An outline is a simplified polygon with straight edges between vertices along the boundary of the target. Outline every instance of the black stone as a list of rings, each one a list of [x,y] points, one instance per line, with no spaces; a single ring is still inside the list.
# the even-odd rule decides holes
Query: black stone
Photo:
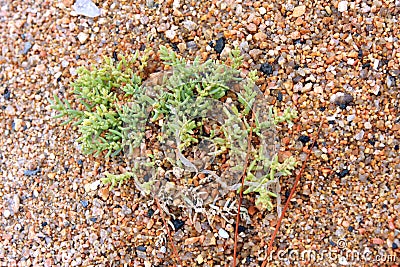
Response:
[[[326,110],[326,107],[321,107],[318,109],[322,112]]]
[[[151,174],[146,174],[143,178],[145,182],[148,182],[150,180],[151,176]]]
[[[329,240],[329,244],[332,246],[336,246],[336,243],[331,240]]]
[[[136,249],[143,252],[146,252],[146,247],[141,245],[136,248]]]
[[[349,170],[345,169],[341,170],[343,171],[337,172],[337,175],[340,177],[338,178],[342,178],[349,174]]]
[[[41,225],[43,227],[47,226],[48,223],[46,222],[42,222]]]
[[[181,220],[177,219],[174,219],[170,221],[173,223],[175,230],[178,230],[184,226],[185,222]]]
[[[281,91],[278,91],[277,99],[278,101],[282,101],[283,100],[283,96]]]
[[[340,104],[339,106],[342,110],[346,109],[347,105],[348,104]]]
[[[57,82],[60,82],[61,80],[61,76],[57,78]]]
[[[358,52],[358,58],[361,59],[363,58],[363,51],[360,49]]]
[[[116,51],[114,51],[113,54],[113,56],[112,56],[115,61],[118,61],[118,56]]]
[[[140,49],[139,47],[139,51],[145,51],[146,47],[146,45],[145,44],[141,44]]]
[[[310,141],[310,137],[305,135],[303,135],[299,137],[298,140],[299,141],[303,143],[304,144],[305,144]]]
[[[335,125],[335,121],[333,120],[329,120],[328,123],[329,124],[333,125],[334,123]]]
[[[273,73],[273,69],[272,65],[271,65],[268,63],[263,63],[262,65],[261,63],[260,71],[265,75],[271,75]]]
[[[154,210],[150,208],[147,213],[147,215],[150,219],[152,217],[155,211]]]
[[[353,226],[349,226],[348,229],[349,232],[353,232],[354,228]]]
[[[214,49],[219,55],[223,50],[225,46],[226,39],[224,37],[220,37],[222,38],[219,38],[216,42]]]
[[[248,264],[252,262],[253,262],[253,258],[251,256],[247,256],[246,259],[246,263]]]
[[[397,249],[398,247],[398,246],[394,241],[392,244],[392,249]]]
[[[172,48],[174,52],[179,52],[179,49],[176,43],[171,43],[171,48]]]
[[[371,203],[369,201],[367,204],[367,208],[369,208],[369,209],[373,207]]]
[[[399,145],[398,144],[394,146],[394,148],[397,152],[399,149]]]
[[[3,95],[5,99],[5,100],[9,100],[11,96],[11,92],[7,87],[4,91]]]
[[[83,162],[80,158],[77,162],[78,165],[83,165]]]
[[[363,70],[365,68],[369,68],[370,67],[370,63],[366,63],[362,65]]]
[[[90,217],[90,222],[91,220],[94,224],[97,220],[97,218],[96,217],[92,217],[91,219]]]
[[[373,146],[374,146],[376,141],[373,139],[368,139],[368,143],[372,145]]]

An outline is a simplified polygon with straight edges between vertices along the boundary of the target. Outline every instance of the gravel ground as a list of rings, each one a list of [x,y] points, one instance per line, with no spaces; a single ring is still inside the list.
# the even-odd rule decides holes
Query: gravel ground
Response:
[[[40,1],[1,1],[0,22],[1,35],[0,134],[0,266],[174,266],[172,249],[166,242],[165,227],[155,204],[149,199],[140,198],[132,183],[111,191],[97,181],[105,171],[121,172],[121,162],[82,155],[74,141],[77,137],[76,127],[59,125],[59,121],[53,120],[47,99],[54,94],[71,100],[69,83],[76,78],[76,67],[99,63],[104,55],[111,56],[114,51],[125,54],[151,46],[156,51],[160,44],[170,46],[187,59],[196,57],[223,59],[233,46],[239,46],[245,58],[244,70],[261,69],[258,83],[268,102],[282,110],[287,107],[297,108],[300,115],[293,128],[279,127],[281,157],[295,156],[302,162],[320,122],[324,122],[306,170],[277,237],[269,266],[309,265],[316,266],[398,266],[400,259],[400,164],[399,156],[400,118],[399,112],[400,60],[399,1],[254,1],[171,1],[94,1],[101,9],[100,17],[90,18],[72,13],[72,0]],[[212,225],[203,220],[193,226],[185,215],[179,215],[172,223],[179,229],[172,231],[175,245],[185,266],[227,266],[233,260],[233,226],[217,215]],[[249,212],[252,224],[244,224],[239,239],[239,266],[259,266],[265,255],[265,248],[276,225],[277,214],[255,210],[250,196],[244,203]],[[282,197],[285,202],[295,177],[282,179]],[[299,254],[306,250],[317,252],[319,261],[302,260]],[[147,70],[151,72],[161,70],[158,59],[154,54]]]

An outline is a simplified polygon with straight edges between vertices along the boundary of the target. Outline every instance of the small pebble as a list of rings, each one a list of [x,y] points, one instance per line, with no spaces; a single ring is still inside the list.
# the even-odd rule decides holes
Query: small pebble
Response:
[[[171,40],[174,39],[176,35],[176,31],[171,29],[166,31],[165,32],[165,36],[169,39]]]
[[[80,32],[77,37],[80,43],[83,44],[88,40],[89,36],[87,33],[81,32]]]
[[[11,216],[11,212],[10,211],[6,209],[6,210],[3,211],[3,215],[5,218],[9,218]]]
[[[196,259],[196,260],[198,264],[202,264],[204,261],[204,259],[202,255],[200,253],[197,258]]]
[[[100,9],[90,0],[76,0],[75,4],[72,6],[76,13],[76,14],[85,16],[93,18],[99,16],[100,14]]]
[[[185,222],[179,219],[172,219],[171,221],[173,224],[176,231],[180,229],[184,226]]]
[[[298,6],[294,8],[292,16],[295,18],[302,16],[305,12],[306,10],[306,6],[302,5],[300,6]]]
[[[224,37],[220,37],[216,42],[215,47],[214,45],[214,50],[219,54],[224,50],[225,46],[226,39]]]
[[[348,1],[340,1],[338,5],[338,10],[339,12],[343,12],[347,11],[348,5]]]
[[[341,178],[342,178],[349,174],[349,170],[345,169],[339,172],[337,172],[338,177]]]
[[[218,232],[218,235],[222,238],[227,239],[229,238],[229,234],[222,228],[220,228]]]
[[[303,135],[299,137],[298,140],[299,141],[303,143],[303,145],[309,142],[310,141],[310,137],[308,136]]]
[[[353,102],[354,98],[349,94],[341,92],[339,92],[331,96],[330,101],[330,102],[335,104],[339,106],[341,105],[345,105],[346,106],[352,102]]]
[[[87,200],[81,200],[80,202],[83,207],[86,208],[88,207],[89,203]]]
[[[363,139],[364,135],[365,132],[362,130],[360,130],[354,137],[354,139],[358,141]]]
[[[32,44],[29,42],[25,42],[23,52],[22,50],[22,54],[26,55],[32,47]]]
[[[141,245],[136,248],[136,249],[143,252],[146,252],[146,247]]]
[[[273,69],[272,65],[271,65],[268,63],[263,63],[262,65],[261,63],[260,71],[264,74],[268,76],[272,74],[273,74]]]
[[[24,171],[24,175],[29,176],[33,176],[39,173],[40,171],[40,169],[38,168],[34,170],[26,170]]]

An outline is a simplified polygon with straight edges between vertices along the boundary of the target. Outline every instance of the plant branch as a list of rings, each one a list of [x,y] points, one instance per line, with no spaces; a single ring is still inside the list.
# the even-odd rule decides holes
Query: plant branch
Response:
[[[272,250],[272,246],[278,232],[284,216],[289,205],[291,199],[294,194],[294,193],[306,166],[306,164],[311,154],[312,148],[315,144],[322,126],[323,122],[322,120],[312,143],[312,145],[308,152],[305,160],[302,165],[302,167],[300,171],[297,175],[289,196],[282,211],[282,213],[278,220],[278,221],[268,246],[266,257],[263,262],[261,266],[261,267],[265,267],[268,261],[268,258]]]
[[[238,208],[236,220],[235,232],[234,239],[234,250],[233,263],[233,267],[237,266],[236,265],[237,251],[238,233],[240,218],[240,210],[243,198],[244,183],[248,167],[249,157],[250,157],[251,143],[253,133],[254,119],[254,111],[252,114],[252,118],[250,130],[248,138],[248,144],[246,158],[243,173],[241,179],[241,186],[239,195]]]
[[[156,197],[154,198],[158,209],[159,209],[160,213],[160,215],[166,228],[168,236],[169,239],[173,250],[174,255],[177,261],[179,262],[180,266],[184,266],[174,245],[174,243],[171,234],[169,230],[169,227],[167,223],[163,214],[163,211],[161,207],[157,198]]]

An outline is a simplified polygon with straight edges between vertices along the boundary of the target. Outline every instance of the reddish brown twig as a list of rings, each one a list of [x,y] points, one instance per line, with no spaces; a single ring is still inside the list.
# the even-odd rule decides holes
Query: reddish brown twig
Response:
[[[254,111],[252,114],[252,125],[251,125],[249,134],[248,139],[248,144],[247,151],[244,168],[243,173],[241,179],[241,186],[239,195],[238,208],[236,220],[235,232],[234,237],[234,250],[233,263],[233,267],[237,266],[236,265],[237,252],[238,232],[240,220],[240,210],[242,202],[243,196],[244,183],[248,166],[249,157],[251,148],[251,143],[253,131]]]
[[[173,251],[175,259],[179,262],[180,266],[183,266],[182,262],[176,249],[174,245],[174,243],[171,234],[169,230],[169,227],[164,217],[162,208],[161,207],[157,198],[156,197],[154,198],[158,209],[160,211],[160,215],[166,228],[168,237],[170,241]]]
[[[305,160],[302,165],[302,167],[300,171],[297,175],[295,181],[288,198],[282,211],[282,213],[278,220],[278,221],[268,246],[266,257],[263,262],[261,266],[261,267],[265,267],[268,261],[268,259],[272,250],[272,246],[280,227],[282,221],[288,207],[291,199],[293,195],[300,180],[301,176],[305,169],[307,161],[308,161],[309,157],[317,139],[323,123],[323,121],[322,120],[317,131],[317,133],[308,152]]]

